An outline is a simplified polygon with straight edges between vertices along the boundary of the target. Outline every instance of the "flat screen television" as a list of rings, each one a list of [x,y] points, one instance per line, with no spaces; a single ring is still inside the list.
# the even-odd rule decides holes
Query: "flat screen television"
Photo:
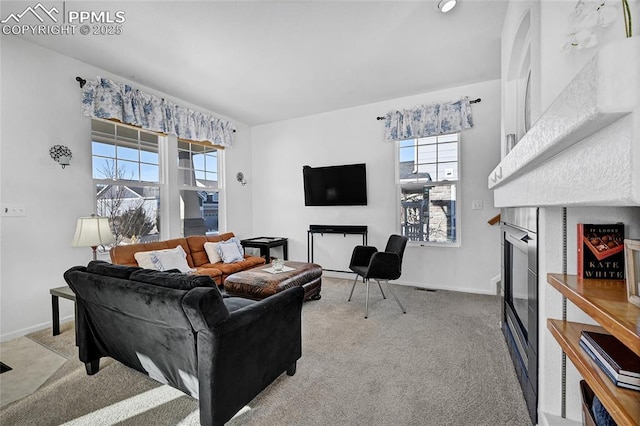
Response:
[[[358,205],[367,205],[366,170],[366,164],[362,163],[360,164],[340,165],[336,166],[318,167],[303,166],[303,176],[305,199],[305,206],[335,206]]]

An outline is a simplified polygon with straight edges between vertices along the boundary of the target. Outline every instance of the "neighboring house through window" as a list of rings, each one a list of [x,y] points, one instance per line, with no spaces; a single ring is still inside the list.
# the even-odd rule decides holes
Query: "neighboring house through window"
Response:
[[[183,236],[219,233],[219,204],[220,196],[219,171],[220,151],[218,147],[205,143],[182,140],[177,140],[177,151],[168,152],[168,136],[101,119],[92,119],[92,172],[96,194],[96,214],[109,217],[117,244],[158,241],[163,221],[180,221]],[[161,217],[161,203],[180,203],[180,220],[176,210],[175,217]],[[177,169],[178,182],[165,178],[162,170]],[[169,196],[170,200],[165,200],[166,194],[179,194],[180,199],[173,200],[174,195]],[[165,165],[164,158],[176,158]]]
[[[160,175],[159,147],[158,135],[153,133],[103,120],[92,119],[92,173],[96,191],[96,215],[109,217],[113,232],[116,238],[116,244],[125,243],[157,241],[159,237]]]
[[[458,245],[459,237],[457,214],[457,197],[459,174],[459,133],[405,140],[396,142],[398,159],[397,166],[397,179],[400,195],[400,220],[401,234],[408,237],[410,241],[433,244]]]

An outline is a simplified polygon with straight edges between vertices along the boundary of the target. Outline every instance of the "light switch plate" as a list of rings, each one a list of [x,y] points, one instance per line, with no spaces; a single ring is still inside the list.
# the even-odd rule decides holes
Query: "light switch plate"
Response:
[[[475,210],[482,210],[483,208],[483,200],[473,200],[472,203],[472,209]]]
[[[22,217],[26,216],[26,206],[22,204],[2,204],[2,216],[9,217]]]

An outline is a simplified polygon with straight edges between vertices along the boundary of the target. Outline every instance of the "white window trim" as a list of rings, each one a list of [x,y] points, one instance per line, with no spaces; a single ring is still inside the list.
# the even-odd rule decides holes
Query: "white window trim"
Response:
[[[227,232],[227,200],[226,196],[227,192],[226,179],[225,161],[226,149],[218,149],[218,191],[219,203],[223,208],[218,211],[218,225],[219,233]]]
[[[217,187],[207,186],[202,186],[190,185],[184,184],[180,185],[180,190],[200,191],[213,192],[217,192],[221,193],[221,183],[222,177],[220,171],[222,162],[221,157],[224,150],[219,147],[210,146],[216,150],[217,166],[217,180],[218,184]],[[193,172],[195,172],[194,168],[182,168],[176,165],[178,172],[186,170]],[[190,144],[192,142],[185,140],[177,140],[182,143]],[[187,152],[178,148],[176,152],[182,151]]]
[[[396,211],[396,230],[399,235],[402,235],[401,217],[400,208],[402,196],[402,186],[421,185],[432,185],[434,186],[448,182],[456,184],[456,242],[417,241],[409,240],[407,246],[411,248],[429,247],[448,248],[458,248],[462,247],[462,201],[462,190],[461,185],[463,172],[460,161],[461,153],[461,146],[462,138],[460,133],[458,133],[458,148],[457,152],[458,174],[458,178],[454,181],[426,182],[425,183],[415,182],[410,183],[406,182],[400,183],[400,174],[399,141],[394,141],[394,168],[396,188],[396,202],[394,207]]]

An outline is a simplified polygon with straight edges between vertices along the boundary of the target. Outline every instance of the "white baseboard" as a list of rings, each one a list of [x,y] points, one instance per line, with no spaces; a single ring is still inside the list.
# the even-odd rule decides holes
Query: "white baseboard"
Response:
[[[581,426],[583,421],[572,420],[568,419],[542,412],[539,416],[539,426]]]
[[[501,275],[497,275],[490,280],[490,288],[492,288],[496,289],[496,295],[502,296],[504,291],[503,288],[501,280]]]
[[[477,294],[488,295],[495,295],[495,291],[491,289],[485,290],[476,288],[458,287],[452,287],[435,284],[423,283],[419,283],[400,280],[396,281],[392,281],[392,283],[405,286],[410,286],[414,287],[427,289],[432,290],[442,290],[458,292]]]
[[[18,338],[34,332],[36,332],[47,328],[52,327],[52,321],[42,323],[1,335],[0,336],[0,342],[4,342]],[[75,319],[74,314],[60,318],[60,324],[62,324]]]
[[[404,286],[415,287],[433,290],[442,290],[489,295],[495,295],[496,284],[492,284],[488,290],[483,290],[475,288],[458,287],[454,288],[436,284],[434,285],[426,283],[417,283],[400,279],[392,281],[390,283]],[[345,279],[353,281],[355,278],[355,273],[348,273],[333,271],[323,271],[323,276],[331,277],[332,278]]]
[[[325,276],[332,278],[345,279],[353,281],[355,278],[355,273],[344,272],[332,271],[323,270],[322,275]]]

